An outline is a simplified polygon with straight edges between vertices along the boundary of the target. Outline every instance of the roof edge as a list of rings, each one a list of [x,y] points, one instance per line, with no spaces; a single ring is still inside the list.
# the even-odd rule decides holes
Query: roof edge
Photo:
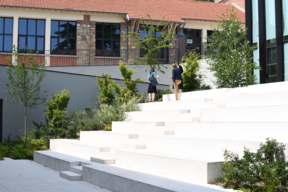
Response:
[[[168,22],[175,23],[184,24],[185,22],[174,21],[164,20],[162,21],[164,22]],[[155,21],[159,22],[163,20],[148,19],[143,19],[144,21],[151,21],[149,20],[154,21]],[[143,18],[130,18],[131,21],[131,19],[136,20],[143,20],[141,19]]]
[[[110,12],[106,12],[96,11],[82,10],[66,9],[62,9],[50,8],[40,7],[36,7],[20,6],[14,6],[0,5],[0,7],[9,8],[16,8],[31,9],[39,9],[46,10],[61,11],[65,11],[80,12],[98,13],[113,14],[120,14],[118,15],[129,14],[127,13]]]

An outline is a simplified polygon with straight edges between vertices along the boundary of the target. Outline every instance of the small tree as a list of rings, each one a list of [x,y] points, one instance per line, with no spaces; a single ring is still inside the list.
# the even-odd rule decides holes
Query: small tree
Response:
[[[141,64],[148,65],[151,67],[153,67],[163,73],[165,72],[160,68],[165,66],[164,65],[159,63],[158,58],[159,60],[159,54],[165,48],[169,48],[173,46],[168,43],[170,42],[175,35],[175,32],[176,28],[172,28],[171,30],[168,30],[168,26],[172,23],[170,21],[165,24],[163,28],[160,30],[162,24],[165,17],[165,14],[163,17],[161,21],[156,26],[152,24],[151,18],[149,14],[147,14],[147,15],[150,20],[150,24],[145,24],[143,17],[142,18],[141,23],[141,27],[146,31],[146,35],[141,39],[138,38],[139,34],[138,32],[129,32],[128,38],[132,41],[131,45],[135,46],[138,48],[145,50],[146,54],[135,62],[138,66]],[[159,36],[155,32],[160,32]]]
[[[24,128],[25,146],[27,142],[27,109],[36,108],[36,106],[40,104],[44,104],[46,99],[45,91],[40,95],[40,84],[46,75],[45,70],[45,64],[41,64],[37,61],[35,57],[30,55],[19,55],[18,50],[13,46],[14,57],[15,55],[15,60],[14,64],[8,57],[7,61],[8,65],[6,69],[8,77],[8,82],[5,81],[6,89],[4,90],[9,93],[13,100],[5,99],[11,103],[20,102],[24,107]]]
[[[233,9],[227,9],[227,12],[220,17],[223,22],[218,22],[217,28],[214,28],[213,33],[207,40],[208,41],[207,48],[207,61],[210,66],[209,69],[213,72],[215,72],[214,75],[217,78],[216,83],[219,88],[230,88],[246,86],[250,85],[255,84],[256,76],[252,74],[254,69],[259,69],[253,61],[253,51],[257,46],[250,46],[249,41],[245,37],[247,33],[247,29],[246,29]]]
[[[183,84],[183,92],[194,91],[198,90],[211,89],[211,87],[204,84],[203,81],[202,77],[204,77],[200,74],[198,74],[199,72],[199,62],[200,54],[196,53],[195,49],[191,51],[188,51],[183,57],[181,60],[182,61],[184,70],[182,74]]]
[[[99,102],[102,103],[112,104],[115,100],[116,98],[121,101],[128,101],[128,99],[132,96],[137,95],[138,90],[137,87],[137,83],[140,83],[144,81],[139,78],[139,76],[136,80],[132,81],[132,75],[138,72],[132,69],[127,69],[129,65],[123,62],[120,62],[119,66],[119,70],[123,78],[124,87],[122,89],[121,87],[117,82],[111,79],[111,75],[107,74],[102,74],[102,78],[100,78],[96,77],[97,81],[97,83],[100,87],[100,92],[102,93],[98,93]]]

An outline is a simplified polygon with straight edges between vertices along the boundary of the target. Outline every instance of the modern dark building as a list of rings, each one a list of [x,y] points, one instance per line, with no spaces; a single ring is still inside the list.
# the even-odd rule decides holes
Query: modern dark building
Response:
[[[257,44],[258,48],[254,50],[254,62],[261,66],[261,70],[255,70],[254,73],[257,77],[257,81],[260,83],[266,83],[284,81],[288,81],[288,12],[288,0],[246,0],[245,3],[246,25],[248,29],[247,39],[250,40],[251,44]]]

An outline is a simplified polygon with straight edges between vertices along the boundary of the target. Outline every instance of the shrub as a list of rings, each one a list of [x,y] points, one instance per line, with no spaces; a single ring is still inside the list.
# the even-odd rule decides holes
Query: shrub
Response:
[[[25,140],[23,137],[22,139],[14,141],[6,140],[5,139],[3,143],[0,143],[0,160],[3,160],[3,157],[9,157],[13,159],[33,159],[34,151],[39,150],[47,150],[48,148],[47,142],[46,142],[42,139],[29,139],[27,140],[27,144],[25,147]]]
[[[221,169],[225,177],[221,177],[214,179],[218,182],[224,183],[224,188],[245,189],[253,191],[255,190],[260,191],[271,192],[277,189],[283,189],[287,187],[288,171],[288,162],[285,162],[285,157],[284,153],[285,147],[284,145],[277,142],[268,138],[265,144],[261,144],[259,148],[256,153],[250,152],[249,149],[244,148],[244,155],[241,160],[238,155],[232,152],[226,150],[224,154],[225,160],[224,164]]]

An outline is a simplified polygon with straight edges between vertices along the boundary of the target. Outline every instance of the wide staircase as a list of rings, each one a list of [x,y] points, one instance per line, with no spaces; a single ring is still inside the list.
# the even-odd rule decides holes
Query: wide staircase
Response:
[[[61,172],[59,176],[72,180],[82,180],[99,186],[111,191],[120,192],[166,192],[177,191],[181,192],[202,191],[229,191],[213,185],[215,178],[221,176],[221,167],[224,161],[223,154],[226,149],[237,153],[241,156],[245,147],[254,152],[259,148],[260,143],[264,143],[266,138],[272,138],[286,145],[288,144],[288,82],[255,85],[242,88],[210,90],[184,93],[180,94],[180,100],[176,102],[173,94],[163,96],[163,102],[139,104],[141,111],[127,112],[127,119],[122,122],[113,122],[111,131],[86,131],[80,132],[80,140],[59,139],[50,140],[50,151],[35,151],[34,156],[34,161]],[[288,155],[288,146],[284,154]]]

